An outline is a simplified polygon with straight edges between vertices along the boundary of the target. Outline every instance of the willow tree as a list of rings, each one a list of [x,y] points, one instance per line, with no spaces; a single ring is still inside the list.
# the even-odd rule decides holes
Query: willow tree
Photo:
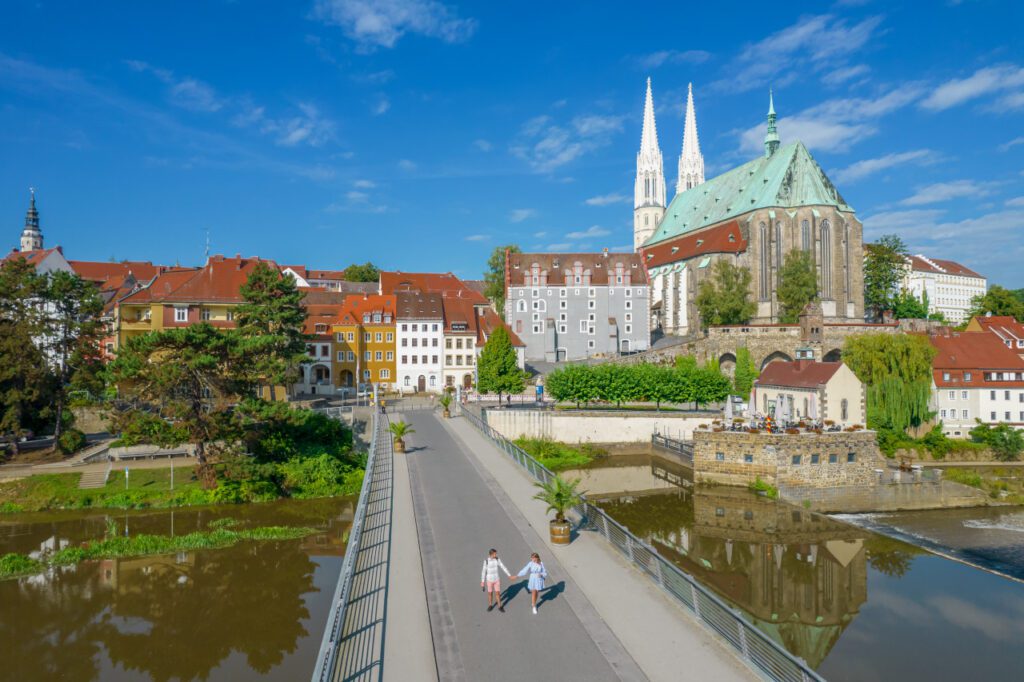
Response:
[[[909,427],[920,425],[931,417],[929,407],[932,367],[936,351],[925,335],[891,334],[865,334],[848,337],[844,346],[843,360],[867,388],[867,414],[869,427],[903,431]]]

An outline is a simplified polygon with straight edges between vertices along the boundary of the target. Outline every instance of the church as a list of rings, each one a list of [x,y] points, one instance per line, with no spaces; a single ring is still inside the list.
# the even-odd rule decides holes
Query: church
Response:
[[[648,78],[635,187],[634,218],[634,247],[648,271],[651,284],[652,329],[660,327],[664,333],[683,335],[698,331],[701,325],[694,301],[701,283],[711,275],[713,262],[724,259],[751,271],[751,297],[758,307],[751,324],[779,323],[780,305],[776,293],[783,261],[792,249],[810,252],[817,273],[819,302],[826,322],[862,322],[864,314],[863,291],[863,229],[860,221],[801,141],[780,145],[772,97],[770,93],[764,155],[705,181],[691,85],[688,91],[682,151],[679,160],[675,197],[668,203],[662,157],[658,141],[651,84]]]

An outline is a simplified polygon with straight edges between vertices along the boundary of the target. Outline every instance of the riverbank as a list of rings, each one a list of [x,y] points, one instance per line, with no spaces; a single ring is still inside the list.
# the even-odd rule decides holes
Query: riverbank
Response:
[[[124,470],[114,468],[103,487],[79,489],[80,473],[37,474],[0,483],[0,514],[54,510],[99,509],[164,509],[207,505],[264,502],[283,498],[307,499],[358,494],[361,487],[364,471],[360,468],[347,467],[327,455],[273,466],[273,470],[260,471],[260,478],[239,479],[221,478],[216,488],[206,489],[197,479],[192,465],[161,468],[130,469],[126,478]]]

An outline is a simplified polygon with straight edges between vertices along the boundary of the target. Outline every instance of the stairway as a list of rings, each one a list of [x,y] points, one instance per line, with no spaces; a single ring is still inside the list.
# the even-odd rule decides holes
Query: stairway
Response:
[[[96,469],[98,470],[87,471],[83,472],[80,478],[78,488],[81,489],[100,488],[105,486],[109,471],[108,469]]]

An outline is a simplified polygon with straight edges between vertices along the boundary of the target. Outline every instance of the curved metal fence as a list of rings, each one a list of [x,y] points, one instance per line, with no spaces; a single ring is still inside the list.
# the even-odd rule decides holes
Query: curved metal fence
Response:
[[[585,501],[574,510],[588,527],[603,536],[628,560],[646,574],[701,622],[733,647],[754,671],[768,679],[786,682],[825,681],[806,662],[790,653],[749,621],[742,612],[730,606],[694,578],[660,555],[657,550],[633,534],[598,507]],[[519,447],[502,436],[470,409],[460,409],[462,414],[535,479],[545,483],[556,475]]]
[[[366,466],[366,472],[354,515],[342,565],[312,677],[313,682],[323,682],[327,680],[381,680],[383,661],[383,624],[386,601],[390,546],[392,495],[392,442],[388,434],[388,416],[373,412],[371,419],[371,441]]]

